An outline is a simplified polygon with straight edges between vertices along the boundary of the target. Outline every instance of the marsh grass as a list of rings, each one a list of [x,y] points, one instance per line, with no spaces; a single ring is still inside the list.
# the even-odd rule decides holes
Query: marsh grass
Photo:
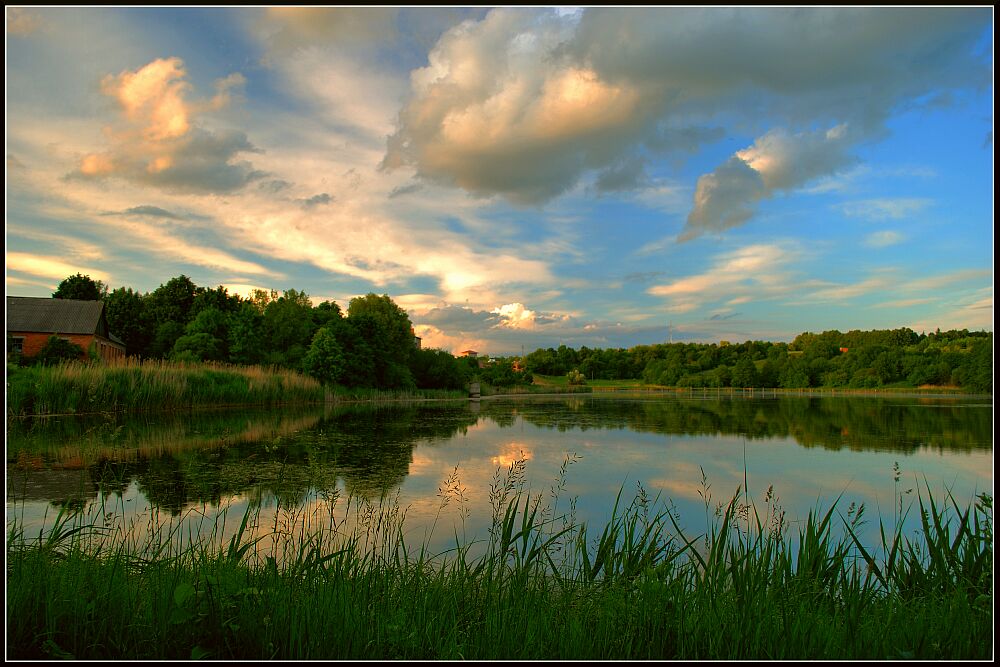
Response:
[[[468,540],[463,532],[468,513],[457,467],[439,488],[439,517],[447,506],[457,508],[453,547],[437,552],[404,541],[405,510],[394,495],[372,500],[323,491],[325,503],[285,508],[265,527],[258,501],[250,502],[234,527],[224,512],[186,533],[179,521],[163,523],[140,539],[133,528],[115,524],[113,507],[97,522],[63,511],[48,529],[27,537],[16,520],[7,526],[7,654],[13,658],[212,659],[942,659],[992,658],[992,502],[987,494],[965,509],[949,494],[942,503],[918,492],[921,529],[910,538],[897,522],[881,529],[881,545],[863,545],[858,536],[865,508],[815,510],[792,532],[772,488],[759,503],[742,487],[722,503],[713,503],[710,486],[704,478],[705,531],[694,535],[682,529],[676,511],[639,487],[630,502],[620,490],[609,520],[598,530],[576,521],[574,500],[560,510],[567,472],[576,458],[568,455],[548,493],[533,493],[526,485],[523,459],[496,473],[490,491],[492,525],[481,541]]]
[[[240,366],[207,362],[195,364],[130,358],[106,363],[64,362],[52,366],[8,367],[7,386],[7,414],[12,416],[133,411],[151,411],[222,405],[273,405],[285,403],[320,402],[324,400],[324,389],[315,379],[289,370],[256,366]]]

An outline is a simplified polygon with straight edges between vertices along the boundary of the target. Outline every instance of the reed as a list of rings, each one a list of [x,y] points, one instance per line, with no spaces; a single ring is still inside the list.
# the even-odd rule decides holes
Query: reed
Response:
[[[988,495],[964,509],[949,494],[944,503],[919,495],[922,529],[912,537],[883,528],[881,545],[862,545],[857,536],[863,509],[812,511],[797,532],[791,533],[769,489],[761,508],[743,489],[708,513],[704,533],[687,535],[673,510],[640,490],[627,504],[620,492],[610,519],[598,532],[557,511],[560,482],[547,500],[525,488],[523,460],[496,477],[491,492],[493,519],[488,537],[469,543],[455,531],[455,546],[441,554],[407,544],[404,538],[405,512],[396,499],[334,498],[327,515],[302,524],[297,516],[262,527],[258,505],[250,504],[235,530],[226,531],[218,518],[204,537],[179,535],[178,524],[170,524],[140,543],[129,530],[61,515],[50,529],[32,538],[9,522],[7,546],[8,655],[17,658],[136,659],[943,659],[992,658],[992,503]],[[442,491],[442,504],[461,501],[461,485],[452,478]]]
[[[8,367],[7,388],[7,416],[134,411],[149,411],[225,405],[270,405],[299,402],[321,402],[325,399],[322,386],[312,378],[288,370],[255,366],[240,366],[206,362],[195,364],[131,358],[107,363],[65,362],[52,366]]]

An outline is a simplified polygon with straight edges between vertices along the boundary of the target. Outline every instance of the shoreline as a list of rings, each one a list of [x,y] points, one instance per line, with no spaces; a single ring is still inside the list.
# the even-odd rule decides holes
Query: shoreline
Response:
[[[237,403],[221,405],[191,405],[182,409],[168,408],[157,410],[101,410],[90,412],[19,414],[7,414],[7,420],[129,414],[150,414],[239,409],[267,409],[294,407],[430,402],[476,402],[499,399],[552,398],[608,398],[665,397],[701,400],[731,398],[774,399],[788,397],[819,398],[859,398],[863,397],[884,398],[993,399],[993,394],[966,393],[959,391],[938,391],[913,388],[873,389],[806,388],[798,389],[773,388],[757,389],[711,388],[650,388],[630,387],[626,388],[603,387],[594,392],[521,392],[499,393],[474,397],[426,397],[343,399],[316,401],[294,401],[264,404],[254,403]]]

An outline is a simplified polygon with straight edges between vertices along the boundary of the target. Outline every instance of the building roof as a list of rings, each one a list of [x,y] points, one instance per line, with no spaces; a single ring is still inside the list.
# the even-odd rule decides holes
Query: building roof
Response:
[[[75,334],[95,334],[103,336],[119,344],[125,344],[120,339],[109,332],[104,312],[104,302],[49,298],[6,296],[6,331]]]

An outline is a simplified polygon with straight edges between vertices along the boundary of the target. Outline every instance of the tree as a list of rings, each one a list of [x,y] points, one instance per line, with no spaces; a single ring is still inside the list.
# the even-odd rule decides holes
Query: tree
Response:
[[[357,329],[357,321],[365,318],[345,318],[340,320],[332,322],[327,326],[333,330],[343,351],[344,359],[343,368],[339,383],[349,387],[369,387],[376,386],[374,355],[365,338]]]
[[[53,298],[96,301],[104,298],[108,292],[108,288],[103,282],[94,280],[87,276],[78,273],[65,279],[58,286],[56,291],[52,294]]]
[[[267,360],[273,363],[291,368],[299,368],[314,334],[311,300],[305,292],[290,289],[285,291],[281,297],[268,303],[264,311],[263,322],[263,330],[268,347]]]
[[[121,287],[114,290],[104,299],[105,305],[105,314],[110,332],[119,337],[126,344],[126,353],[130,355],[141,356],[145,355],[152,336],[146,325],[146,321],[143,315],[144,309],[142,296],[130,288]]]
[[[468,380],[471,372],[467,364],[444,350],[434,349],[418,349],[411,358],[411,371],[417,386],[421,388],[438,389],[462,389]]]
[[[228,358],[228,330],[229,318],[222,312],[214,307],[206,307],[192,319],[185,328],[184,335],[177,339],[170,354],[172,358],[184,352],[191,352],[192,355],[185,355],[186,358],[193,355],[199,360],[222,361]]]
[[[733,369],[731,381],[732,386],[744,388],[759,386],[759,376],[755,365],[749,356],[744,356],[738,361]]]
[[[351,299],[348,308],[348,318],[366,315],[372,318],[377,324],[380,335],[385,337],[387,349],[391,350],[394,360],[405,363],[415,349],[413,330],[412,324],[406,312],[396,304],[386,295],[377,295],[373,293]]]
[[[331,327],[323,327],[317,331],[303,360],[303,367],[304,371],[326,385],[337,384],[340,380],[345,367],[344,351]]]
[[[408,364],[416,350],[411,322],[406,312],[392,301],[388,296],[370,293],[362,297],[356,297],[349,302],[347,319],[361,336],[371,351],[375,377],[375,386],[382,388],[404,388],[416,386]]]
[[[228,345],[229,353],[229,359],[232,363],[249,365],[259,363],[262,359],[263,316],[254,303],[250,302],[244,302],[238,311],[230,316]]]
[[[192,306],[195,298],[197,287],[187,276],[182,275],[171,279],[143,298],[143,314],[146,330],[152,332],[152,339],[148,349],[148,355],[155,357],[165,357],[172,352],[175,342],[184,334],[184,330],[191,318]]]

